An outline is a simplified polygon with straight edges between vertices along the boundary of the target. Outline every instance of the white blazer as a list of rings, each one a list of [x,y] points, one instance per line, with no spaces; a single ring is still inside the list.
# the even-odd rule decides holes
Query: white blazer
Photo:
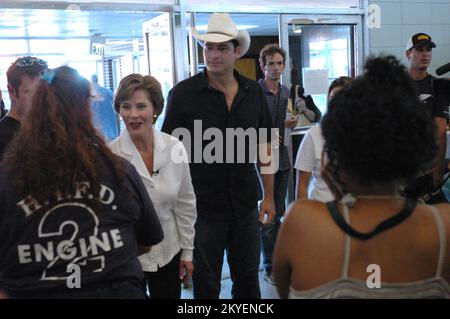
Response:
[[[181,260],[192,261],[193,255],[195,231],[194,226],[197,217],[196,200],[191,178],[186,150],[179,140],[169,135],[153,129],[154,139],[154,173],[149,172],[140,154],[126,129],[110,144],[111,150],[116,154],[126,159],[133,164],[140,175],[144,185],[151,199],[158,216],[164,232],[164,240],[152,248],[151,251],[139,257],[143,270],[149,272],[154,272],[169,263],[181,249]]]

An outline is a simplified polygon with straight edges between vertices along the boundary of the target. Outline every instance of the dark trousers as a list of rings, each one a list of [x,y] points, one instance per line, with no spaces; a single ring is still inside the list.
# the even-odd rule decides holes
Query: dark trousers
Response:
[[[201,217],[197,218],[195,227],[196,231],[194,255],[194,260],[193,289],[195,299],[218,299],[221,287],[221,276],[224,252],[226,249],[227,255],[227,260],[229,265],[232,282],[232,289],[231,293],[233,299],[261,299],[258,274],[260,258],[260,239],[258,215],[258,211],[255,207],[247,216],[232,220],[214,220],[206,219]]]
[[[150,293],[150,299],[180,299],[181,295],[181,283],[179,277],[179,271],[180,253],[178,253],[168,264],[160,268],[155,272],[144,272],[145,278],[145,283]]]
[[[274,177],[274,198],[276,214],[274,222],[270,224],[261,224],[261,235],[262,243],[263,261],[264,267],[266,271],[271,273],[272,269],[272,256],[279,228],[281,223],[281,219],[283,216],[286,209],[286,197],[289,174],[289,170],[283,170],[277,172]]]

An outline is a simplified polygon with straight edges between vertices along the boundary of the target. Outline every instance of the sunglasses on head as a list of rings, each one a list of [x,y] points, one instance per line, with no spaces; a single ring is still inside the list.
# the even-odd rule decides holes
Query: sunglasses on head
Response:
[[[33,57],[23,57],[25,58],[20,58],[16,63],[17,66],[22,67],[27,67],[32,65],[35,63],[36,63],[44,67],[48,67],[47,62],[41,59]]]

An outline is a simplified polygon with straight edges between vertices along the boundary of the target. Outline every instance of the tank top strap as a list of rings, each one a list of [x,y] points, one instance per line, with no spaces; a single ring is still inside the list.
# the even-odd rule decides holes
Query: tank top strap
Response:
[[[445,255],[446,249],[446,245],[447,241],[445,229],[444,224],[440,215],[439,212],[436,207],[430,205],[426,205],[429,207],[433,214],[434,219],[438,229],[438,231],[440,243],[439,255],[437,269],[436,273],[436,277],[441,277],[442,273]]]
[[[344,247],[344,251],[341,276],[343,278],[348,278],[349,266],[350,261],[351,243],[351,236],[345,233],[344,232],[345,236]],[[350,225],[350,218],[348,209],[346,205],[342,205],[343,207],[343,216],[347,224]]]

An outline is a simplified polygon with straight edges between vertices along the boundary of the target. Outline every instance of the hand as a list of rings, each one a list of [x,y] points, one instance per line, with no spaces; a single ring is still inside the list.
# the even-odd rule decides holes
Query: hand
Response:
[[[194,270],[193,262],[191,261],[186,261],[180,260],[179,267],[179,277],[182,282],[185,285],[183,286],[187,286],[190,278],[191,277]]]
[[[259,219],[261,223],[266,224],[271,224],[274,219],[276,214],[273,199],[267,199],[265,197],[261,203],[259,213]],[[267,215],[267,220],[264,219],[265,215]]]
[[[300,114],[306,111],[307,109],[305,100],[298,98],[295,102],[295,106],[298,113]]]
[[[284,123],[286,128],[292,128],[296,127],[297,123],[297,119],[294,117],[290,118],[292,119],[285,120],[285,122]]]
[[[284,137],[280,136],[278,138],[278,145],[283,145],[283,138]]]

